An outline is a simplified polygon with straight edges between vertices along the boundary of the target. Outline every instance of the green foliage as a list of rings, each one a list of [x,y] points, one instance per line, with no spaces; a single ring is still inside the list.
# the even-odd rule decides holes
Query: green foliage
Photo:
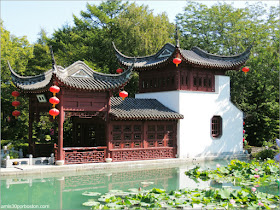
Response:
[[[15,139],[22,140],[27,139],[28,117],[28,102],[27,98],[22,95],[17,99],[21,104],[18,109],[21,113],[17,121],[12,115],[12,111],[14,111],[14,107],[11,105],[13,98],[11,95],[12,91],[17,89],[12,85],[11,81],[10,72],[7,62],[9,61],[13,69],[17,71],[18,74],[23,75],[26,70],[26,66],[29,60],[32,56],[33,49],[25,37],[18,38],[10,34],[10,32],[5,29],[1,22],[0,26],[1,32],[1,139]]]
[[[273,159],[275,156],[277,152],[278,151],[270,149],[267,149],[263,150],[257,153],[253,154],[253,157],[257,159],[264,160],[270,158],[268,159]]]
[[[13,148],[17,151],[20,151],[18,150],[22,149],[24,157],[27,153],[28,155],[28,150],[29,146],[27,142],[26,144],[24,140],[1,140],[1,148],[2,148],[10,143],[11,143],[9,147],[7,148],[9,149]]]
[[[263,184],[261,185],[273,183],[279,179],[279,171],[278,164],[273,160],[269,159],[264,162],[256,161],[255,159],[248,163],[237,160],[232,160],[228,166],[220,167],[214,170],[209,170],[203,171],[199,170],[199,167],[196,167],[186,172],[185,174],[194,180],[198,178],[205,180],[209,179],[214,180],[219,183],[228,182],[234,183],[243,186],[253,186],[259,184]],[[206,175],[207,179],[204,179]]]
[[[278,23],[279,13],[279,7],[273,7],[269,10],[261,3],[250,5],[243,9],[239,8],[234,8],[231,4],[220,3],[209,8],[201,3],[188,2],[184,10],[183,14],[178,14],[176,20],[181,33],[181,47],[189,49],[195,45],[211,53],[227,55],[231,55],[243,52],[249,45],[253,44],[250,57],[246,65],[250,67],[250,72],[246,75],[241,71],[228,71],[227,75],[231,77],[231,99],[238,108],[245,112],[245,130],[248,135],[246,139],[250,145],[261,146],[263,142],[274,138],[278,135],[279,127],[279,42],[279,27]]]
[[[145,209],[156,208],[163,209],[182,208],[186,209],[197,208],[215,209],[220,207],[228,209],[235,209],[239,208],[252,209],[275,209],[279,208],[279,197],[275,190],[268,193],[261,191],[262,187],[268,186],[272,187],[276,186],[276,180],[279,180],[279,171],[278,164],[272,160],[261,162],[254,160],[249,163],[237,160],[232,160],[229,165],[212,170],[201,171],[199,167],[196,167],[186,172],[186,175],[193,179],[201,178],[206,180],[211,179],[216,181],[214,182],[230,182],[241,187],[238,188],[234,187],[224,188],[212,188],[212,187],[205,189],[186,189],[174,190],[167,192],[164,190],[154,188],[150,190],[134,189],[129,189],[130,192],[125,192],[118,190],[112,190],[103,195],[92,192],[92,196],[100,196],[97,200],[91,199],[84,203],[82,205],[91,206],[93,210],[98,208],[105,209],[123,209],[127,208],[132,209]],[[88,191],[82,194],[88,196]],[[250,187],[255,186],[254,189]]]
[[[223,207],[228,209],[241,208],[258,208],[261,202],[266,209],[277,207],[279,200],[279,196],[261,192],[253,192],[246,188],[242,188],[239,190],[229,188],[217,189],[192,190],[184,189],[173,191],[167,193],[159,189],[155,188],[146,192],[131,193],[127,196],[115,196],[110,193],[103,194],[97,200],[93,199],[90,199],[82,204],[85,206],[90,206],[94,209],[163,209],[182,208],[186,209],[197,208],[202,208],[213,209]]]

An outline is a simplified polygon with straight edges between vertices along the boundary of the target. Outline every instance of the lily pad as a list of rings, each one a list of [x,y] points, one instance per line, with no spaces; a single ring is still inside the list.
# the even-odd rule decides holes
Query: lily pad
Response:
[[[121,192],[123,192],[123,190],[110,190],[109,193],[113,194]]]
[[[150,185],[155,183],[153,182],[144,182],[146,181],[140,183],[143,185]]]
[[[131,188],[129,189],[128,190],[128,191],[133,192],[139,192],[139,189],[135,188]]]
[[[99,196],[102,194],[98,192],[89,192],[85,191],[87,192],[82,193],[82,195],[87,196]]]
[[[100,202],[94,201],[89,201],[85,202],[81,205],[86,206],[95,206],[100,204]]]

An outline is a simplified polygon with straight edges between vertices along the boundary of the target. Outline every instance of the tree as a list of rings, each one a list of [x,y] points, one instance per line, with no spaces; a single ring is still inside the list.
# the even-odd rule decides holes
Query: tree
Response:
[[[145,55],[154,53],[158,50],[167,42],[171,42],[173,37],[174,29],[173,24],[169,23],[167,16],[164,14],[154,16],[151,10],[146,6],[139,6],[134,3],[130,4],[115,0],[102,2],[99,6],[87,4],[87,10],[81,12],[81,18],[74,16],[74,26],[65,26],[54,33],[50,43],[54,49],[58,64],[62,64],[67,66],[78,60],[82,60],[95,70],[107,73],[114,73],[119,66],[116,59],[112,44],[113,40],[117,47],[125,54],[133,56]],[[132,97],[138,88],[138,77],[136,72],[126,88],[131,94]]]
[[[33,56],[28,60],[28,64],[27,64],[25,73],[26,77],[28,74],[29,76],[34,75],[42,74],[44,72],[52,68],[52,64],[49,46],[48,45],[48,41],[49,39],[46,34],[46,31],[42,29],[40,33],[39,34],[40,36],[37,41],[33,46]]]
[[[32,56],[33,48],[29,43],[25,36],[20,38],[12,35],[4,28],[2,23],[0,24],[1,34],[1,120],[1,138],[4,139],[20,140],[27,139],[28,117],[28,104],[26,98],[20,96],[19,100],[21,103],[19,110],[21,111],[21,115],[17,121],[12,115],[14,108],[11,104],[13,98],[11,95],[12,91],[16,90],[11,81],[10,72],[8,66],[7,61],[9,61],[13,69],[18,71],[17,73],[21,75],[25,75],[26,68],[28,61]]]
[[[260,146],[265,141],[273,139],[278,135],[279,127],[279,48],[279,8],[272,7],[268,12],[261,2],[254,5],[248,5],[243,9],[238,9],[228,4],[218,4],[209,8],[203,4],[190,2],[186,6],[183,14],[177,14],[176,19],[180,32],[181,47],[189,49],[195,45],[210,52],[218,54],[231,55],[243,52],[249,45],[253,44],[250,57],[246,64],[250,67],[250,72],[245,76],[243,72],[229,71],[227,73],[231,78],[231,100],[245,113],[245,130],[248,135],[247,139],[251,145],[256,145]]]

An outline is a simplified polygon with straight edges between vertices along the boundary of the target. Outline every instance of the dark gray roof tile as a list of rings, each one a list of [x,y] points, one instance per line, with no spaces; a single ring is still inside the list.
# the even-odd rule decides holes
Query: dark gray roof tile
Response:
[[[182,119],[185,117],[184,116],[178,113],[173,111],[166,107],[165,106],[155,99],[143,99],[127,98],[123,100],[119,97],[111,97],[111,109],[110,114],[113,118],[114,119],[131,119],[131,120],[135,119],[140,120],[144,119],[151,120],[161,120],[166,119],[171,120],[178,119]]]
[[[237,55],[229,56],[216,55],[208,53],[205,51],[197,47],[194,47],[190,50],[186,50],[177,48],[173,45],[168,43],[161,49],[157,53],[153,55],[142,57],[129,57],[124,55],[116,49],[115,44],[114,47],[116,56],[120,63],[125,66],[131,66],[135,60],[135,71],[139,70],[149,68],[165,63],[172,62],[176,48],[186,62],[192,65],[198,65],[207,68],[221,69],[226,70],[237,69],[246,62],[249,57],[252,46],[248,47],[243,53]],[[170,53],[165,54],[166,50]]]
[[[14,72],[9,63],[9,66],[13,83],[19,88],[27,92],[34,92],[45,88],[51,85],[51,81],[54,77],[67,86],[71,88],[84,89],[84,90],[101,91],[113,89],[120,87],[124,85],[130,80],[131,75],[133,66],[132,66],[121,74],[105,74],[94,71],[83,62],[82,61],[78,61],[66,68],[59,67],[55,70],[49,70],[41,75],[26,77],[20,76]]]

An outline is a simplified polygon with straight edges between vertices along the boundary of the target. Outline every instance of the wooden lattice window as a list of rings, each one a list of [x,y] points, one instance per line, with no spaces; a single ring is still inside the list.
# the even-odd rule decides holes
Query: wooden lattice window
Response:
[[[113,128],[113,132],[121,132],[121,125],[114,125]]]
[[[141,131],[141,125],[134,125],[134,131]]]
[[[195,76],[193,79],[193,86],[197,86],[197,78]]]
[[[168,77],[167,76],[166,85],[168,88],[169,86],[170,78]]]
[[[209,86],[207,84],[207,78],[204,78],[203,81],[203,86],[205,87]]]
[[[212,79],[210,77],[208,80],[208,87],[212,87]]]
[[[135,133],[134,136],[134,140],[141,140],[141,133]]]
[[[219,116],[213,116],[212,120],[211,121],[211,126],[212,130],[211,128],[212,137],[217,138],[219,138],[222,134],[222,118]]]

